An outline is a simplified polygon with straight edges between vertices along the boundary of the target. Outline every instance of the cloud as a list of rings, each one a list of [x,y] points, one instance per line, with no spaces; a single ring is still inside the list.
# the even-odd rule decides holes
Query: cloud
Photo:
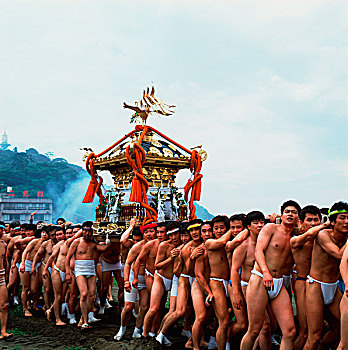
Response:
[[[176,114],[169,118],[150,117],[149,123],[187,147],[203,144],[208,153],[208,160],[204,164],[204,191],[202,201],[213,212],[236,205],[234,197],[238,193],[238,202],[248,204],[258,196],[255,186],[262,186],[272,192],[273,199],[266,203],[276,206],[288,187],[299,197],[304,178],[317,177],[328,183],[331,176],[341,179],[341,164],[346,164],[347,146],[347,72],[346,3],[342,1],[282,1],[129,1],[58,1],[0,2],[0,80],[0,110],[2,117],[0,129],[6,127],[11,143],[22,149],[32,146],[44,153],[50,151],[80,165],[82,156],[79,147],[90,146],[98,153],[113,143],[133,127],[129,122],[130,113],[122,109],[123,100],[131,103],[140,98],[142,89],[154,82],[158,94],[163,100],[177,105]],[[334,188],[319,190],[324,199],[330,202]],[[188,173],[177,177],[184,184]],[[312,190],[314,196],[319,185]]]

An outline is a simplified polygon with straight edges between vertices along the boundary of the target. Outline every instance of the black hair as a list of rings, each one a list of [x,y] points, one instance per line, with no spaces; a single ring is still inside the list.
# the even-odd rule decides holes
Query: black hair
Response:
[[[91,228],[92,228],[93,222],[91,221],[85,221],[82,225],[82,227]]]
[[[20,228],[26,230],[27,225],[28,224],[24,223],[20,225]]]
[[[57,224],[58,222],[59,221],[63,221],[64,224],[66,221],[64,218],[61,217],[57,219],[56,222]]]
[[[179,222],[177,222],[173,221],[173,222],[168,223],[167,228],[167,232],[173,230],[177,228],[179,228],[180,231],[180,226],[181,226]]]
[[[245,228],[247,224],[246,217],[247,216],[243,213],[239,214],[236,214],[232,215],[229,219],[230,222],[235,221],[240,221],[242,222],[243,228]]]
[[[318,215],[320,220],[322,219],[322,215],[319,208],[313,205],[308,205],[304,207],[303,207],[299,214],[299,217],[302,222],[305,220],[306,214]]]
[[[164,222],[159,222],[157,223],[157,227],[164,227],[167,231],[167,226],[166,222],[162,221]]]
[[[246,216],[246,224],[250,226],[253,221],[261,221],[259,220],[265,221],[265,217],[263,213],[259,211],[250,211]]]
[[[37,226],[42,223],[43,223],[45,222],[41,220],[37,222],[36,225]]]
[[[66,233],[66,230],[64,226],[58,226],[60,225],[56,226],[56,232],[59,231],[63,231],[65,236]]]
[[[348,213],[348,203],[341,201],[334,203],[332,207],[330,209],[330,213],[338,210],[338,211],[342,210],[346,210]],[[335,222],[339,214],[332,214],[334,215],[330,215],[329,218],[330,222]]]
[[[0,221],[0,225],[4,226],[5,228],[5,223],[2,221]]]
[[[299,204],[295,201],[293,200],[289,200],[285,202],[284,202],[281,207],[281,213],[282,215],[286,207],[292,206],[296,208],[298,212],[298,215],[301,211],[301,208]]]
[[[10,230],[12,228],[20,227],[20,222],[18,221],[12,221],[9,226]]]
[[[53,226],[48,226],[48,232],[51,233],[52,231],[56,231],[57,230],[57,226],[51,225]]]
[[[189,222],[184,221],[186,222],[181,222],[180,225],[180,234],[184,234],[185,233],[189,231],[187,231],[188,223]]]
[[[43,230],[41,229],[37,229],[36,231],[35,229],[34,236],[36,238],[41,238],[41,234]]]
[[[142,237],[143,236],[141,232],[140,227],[136,226],[136,228],[135,226],[132,232],[132,236],[138,236]]]
[[[202,224],[203,222],[203,220],[199,219],[192,219],[194,220],[191,220],[188,222],[188,226],[186,227],[188,227],[195,224]]]
[[[212,227],[213,227],[215,223],[219,222],[223,222],[227,230],[228,230],[230,226],[230,222],[228,217],[224,215],[218,215],[214,217],[211,221]]]
[[[35,232],[36,230],[36,225],[34,224],[27,224],[26,226],[26,230],[33,231]]]
[[[213,226],[212,221],[208,220],[204,221],[203,220],[202,226],[205,225],[210,225],[211,229],[212,229]]]

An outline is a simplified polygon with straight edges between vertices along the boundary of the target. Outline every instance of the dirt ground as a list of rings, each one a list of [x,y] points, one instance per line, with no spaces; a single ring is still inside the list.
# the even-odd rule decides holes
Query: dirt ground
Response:
[[[55,326],[55,322],[47,322],[43,311],[33,312],[33,317],[29,318],[24,318],[21,305],[16,308],[9,306],[8,332],[15,335],[7,340],[0,340],[0,350],[47,350],[51,349],[64,350],[115,350],[128,349],[132,350],[139,349],[148,350],[161,348],[155,340],[133,340],[132,335],[135,324],[135,319],[133,316],[127,328],[126,334],[123,341],[117,342],[113,339],[120,326],[120,316],[116,311],[115,307],[106,310],[104,315],[98,315],[101,321],[93,324],[91,329],[82,331],[75,325],[68,325],[64,327],[59,327]],[[169,335],[174,344],[168,349],[183,350],[186,340],[180,334],[182,329],[175,325]],[[114,300],[117,300],[117,285],[113,284],[112,293]],[[68,323],[67,318],[62,320]],[[110,303],[115,306],[115,302]]]
[[[36,349],[41,350],[51,349],[64,350],[78,350],[113,349],[117,350],[124,349],[161,349],[153,340],[148,341],[142,340],[132,340],[131,336],[134,328],[135,323],[133,317],[126,332],[124,341],[117,342],[112,339],[117,332],[120,324],[120,317],[116,312],[115,308],[106,310],[105,315],[98,317],[102,319],[99,323],[94,323],[92,329],[83,331],[77,328],[76,325],[68,325],[64,327],[57,327],[54,322],[48,322],[44,316],[43,312],[36,312],[32,318],[25,318],[22,313],[22,306],[15,308],[9,308],[9,314],[8,331],[15,335],[6,341],[0,341],[0,350],[32,350]],[[184,349],[185,339],[180,336],[181,329],[174,327],[170,334],[170,338],[174,341],[172,349]]]
[[[24,317],[21,304],[15,308],[9,306],[8,332],[15,335],[7,340],[0,340],[0,350],[48,350],[52,349],[63,350],[118,350],[125,349],[134,350],[139,349],[143,350],[158,349],[162,349],[154,339],[148,340],[144,339],[132,340],[132,334],[135,324],[135,319],[133,316],[129,324],[123,341],[117,342],[113,339],[120,326],[120,316],[116,311],[116,307],[106,310],[104,315],[98,315],[101,321],[93,324],[92,329],[86,330],[81,330],[75,325],[68,325],[64,327],[59,327],[55,326],[55,322],[48,322],[45,317],[43,311],[33,312],[33,317],[29,318]],[[168,334],[168,338],[172,341],[172,346],[165,349],[180,350],[185,349],[185,344],[187,340],[180,335],[182,328],[182,322],[180,322],[173,327]],[[114,300],[117,300],[117,286],[113,285],[112,293]],[[235,343],[231,343],[231,349],[239,349],[239,340],[235,340]],[[67,319],[62,318],[66,323]],[[112,301],[111,304],[116,305]]]

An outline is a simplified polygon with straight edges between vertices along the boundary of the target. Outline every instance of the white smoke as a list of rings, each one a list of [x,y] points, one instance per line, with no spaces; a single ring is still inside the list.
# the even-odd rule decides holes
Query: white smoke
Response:
[[[53,221],[56,222],[57,218],[62,217],[67,221],[70,221],[74,223],[81,223],[87,220],[95,220],[95,208],[98,204],[98,197],[96,196],[93,203],[82,203],[83,198],[87,190],[90,179],[86,174],[81,174],[78,179],[68,185],[66,189],[63,193],[59,193],[54,183],[50,183],[47,187],[48,196],[54,201],[53,208]]]

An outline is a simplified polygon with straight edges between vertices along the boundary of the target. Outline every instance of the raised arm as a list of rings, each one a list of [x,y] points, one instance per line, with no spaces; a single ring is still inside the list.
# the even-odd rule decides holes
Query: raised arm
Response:
[[[180,252],[181,251],[175,248],[172,250],[173,252],[167,259],[166,256],[166,252],[168,248],[167,244],[169,244],[167,242],[163,242],[161,243],[160,243],[156,257],[155,265],[155,269],[158,270],[162,269],[163,268],[167,265],[173,262],[173,260],[175,257],[175,256],[179,255]]]
[[[36,239],[33,235],[32,237],[28,237],[20,239],[19,240],[15,242],[16,247],[21,251],[23,252],[26,249],[23,246],[29,243],[35,239]]]
[[[339,260],[341,260],[345,247],[345,246],[340,249],[337,245],[333,243],[329,234],[331,230],[324,230],[320,232],[319,232],[317,236],[317,243],[330,255],[335,258]]]
[[[324,223],[320,225],[310,228],[309,230],[302,234],[291,238],[290,241],[291,248],[295,249],[301,247],[307,242],[315,237],[321,230],[325,229],[330,225],[330,221],[329,220]]]
[[[71,244],[71,243],[78,238],[82,237],[82,231],[84,230],[80,229],[74,236],[66,240],[66,243],[69,248]]]
[[[273,286],[273,278],[268,269],[265,259],[264,253],[270,241],[274,231],[276,227],[275,224],[270,223],[264,226],[259,234],[256,245],[255,252],[255,259],[263,274],[263,280],[265,288],[269,291]]]
[[[341,275],[345,286],[345,293],[347,298],[348,296],[348,246],[346,246],[342,258],[340,268]]]
[[[136,224],[136,219],[132,218],[130,222],[130,225],[126,231],[121,235],[120,242],[123,246],[127,247],[127,248],[133,245],[134,244],[133,240],[129,239],[129,237],[133,230]]]
[[[237,247],[244,241],[248,238],[249,234],[249,230],[248,229],[244,229],[244,230],[237,234],[235,238],[230,242],[229,243],[230,249],[232,249],[232,251]]]
[[[246,252],[245,245],[241,244],[234,250],[232,258],[231,272],[230,277],[232,285],[233,302],[233,306],[237,309],[240,310],[242,306],[243,305],[241,292],[239,287],[240,283],[239,269],[241,268],[244,260],[245,260]]]
[[[219,238],[217,239],[208,239],[205,243],[207,250],[217,250],[221,248],[225,247],[226,243],[230,240],[232,232],[232,230],[228,230],[226,233]]]

